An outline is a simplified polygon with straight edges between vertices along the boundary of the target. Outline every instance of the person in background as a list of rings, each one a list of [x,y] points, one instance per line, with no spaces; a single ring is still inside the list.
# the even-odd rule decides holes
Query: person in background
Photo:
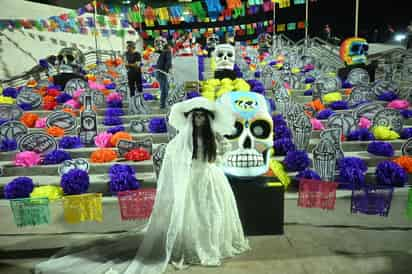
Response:
[[[330,42],[331,38],[332,38],[331,29],[329,25],[330,24],[326,24],[324,27],[322,34],[322,37],[325,41]]]
[[[140,53],[136,51],[136,46],[135,42],[131,41],[127,41],[126,63],[125,67],[126,66],[128,73],[128,81],[130,92],[130,97],[134,97],[136,94],[136,88],[139,93],[142,93],[142,82],[141,61],[142,61]]]
[[[406,49],[412,49],[412,20],[411,20],[407,28],[407,40]]]
[[[162,37],[157,37],[154,42],[155,47],[156,51],[160,54],[156,66],[157,71],[156,74],[156,78],[159,83],[161,92],[160,99],[160,108],[163,109],[166,107],[166,99],[168,95],[169,87],[168,78],[168,74],[171,69],[172,65],[172,55],[170,50],[167,44],[167,40]]]

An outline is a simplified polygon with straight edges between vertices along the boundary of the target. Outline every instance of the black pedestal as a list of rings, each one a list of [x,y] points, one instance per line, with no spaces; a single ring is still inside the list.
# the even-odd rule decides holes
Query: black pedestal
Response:
[[[216,70],[214,74],[214,78],[217,79],[221,80],[225,78],[230,78],[228,79],[235,80],[237,77],[236,72],[233,70],[224,69],[222,70]]]
[[[279,180],[277,178],[260,176],[262,177],[245,178],[229,177],[228,178],[235,196],[242,225],[246,235],[276,235],[283,234],[284,210],[284,187],[280,185],[267,187],[266,182],[275,182]]]

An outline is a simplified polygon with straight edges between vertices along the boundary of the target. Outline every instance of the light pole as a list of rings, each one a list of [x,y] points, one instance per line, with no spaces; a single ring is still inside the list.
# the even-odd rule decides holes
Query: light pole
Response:
[[[359,0],[355,0],[355,32],[354,30],[355,37],[358,37],[358,28],[359,12]]]

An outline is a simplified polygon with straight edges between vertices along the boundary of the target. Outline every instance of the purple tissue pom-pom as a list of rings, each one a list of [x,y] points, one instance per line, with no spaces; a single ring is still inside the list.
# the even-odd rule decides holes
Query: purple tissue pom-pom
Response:
[[[313,92],[313,90],[312,89],[308,89],[310,90],[306,90],[304,93],[304,96],[312,96]]]
[[[4,187],[4,195],[6,199],[10,199],[23,198],[29,197],[34,188],[34,184],[31,178],[27,177],[19,177],[14,179],[10,182]]]
[[[6,152],[7,151],[13,151],[17,149],[17,144],[16,140],[12,139],[8,139],[6,138],[2,140],[1,139],[0,146],[0,151]]]
[[[106,131],[109,133],[114,134],[121,131],[125,131],[125,127],[123,126],[116,126],[111,128],[110,128]]]
[[[155,97],[150,93],[143,93],[143,99],[146,101],[150,101],[155,100]]]
[[[349,133],[347,137],[347,140],[350,141],[368,141],[375,140],[375,138],[374,136],[368,129],[364,128],[360,128]]]
[[[296,149],[296,147],[293,142],[290,138],[280,138],[282,139],[277,139],[274,141],[274,145],[275,155],[285,155],[290,151],[295,151]]]
[[[109,174],[113,174],[114,175],[122,173],[126,173],[134,175],[136,173],[133,167],[129,165],[123,164],[115,164],[111,166],[109,170]]]
[[[336,101],[332,103],[328,106],[334,110],[341,110],[348,109],[348,105],[347,101]]]
[[[121,191],[134,190],[139,188],[140,187],[140,183],[139,182],[136,178],[134,174],[132,174],[125,172],[121,172],[123,173],[114,174],[110,174],[110,178],[109,187],[111,193],[116,193]]]
[[[9,97],[16,98],[18,94],[17,89],[10,87],[3,89],[3,96]]]
[[[412,128],[403,128],[403,129],[400,134],[400,138],[403,139],[408,139],[412,137]]]
[[[9,121],[8,119],[4,119],[0,118],[0,125],[1,125]]]
[[[122,108],[123,106],[122,101],[120,100],[112,100],[114,101],[105,102],[107,103],[107,107],[110,108]]]
[[[71,169],[66,173],[62,175],[61,180],[61,186],[65,194],[70,194],[68,195],[77,194],[81,194],[87,192],[89,185],[89,176],[87,172],[83,170],[79,169]]]
[[[380,94],[379,93],[378,100],[386,101],[390,102],[388,101],[394,101],[392,100],[398,99],[398,95],[395,93],[391,91],[388,91],[384,92]]]
[[[316,79],[313,77],[309,77],[311,76],[307,77],[305,80],[306,85],[307,84],[315,82]]]
[[[391,143],[379,141],[374,141],[369,144],[367,150],[369,153],[380,156],[391,157],[394,155],[394,151]]]
[[[410,109],[402,109],[404,110],[400,110],[400,114],[402,115],[404,119],[408,119],[412,117],[412,110]]]
[[[376,171],[375,171],[377,183],[383,185],[391,185],[397,187],[403,187],[407,181],[408,177],[406,171],[400,166],[396,163],[392,161],[387,160],[379,163],[376,168]]]
[[[318,111],[316,118],[322,120],[328,119],[329,117],[330,116],[334,114],[335,112],[330,109],[327,108],[323,110],[319,112]]]
[[[259,71],[255,71],[254,76],[256,78],[260,78],[261,76],[261,72]]]
[[[341,158],[338,162],[338,166],[340,170],[346,169],[349,168],[353,168],[361,170],[362,172],[366,172],[367,170],[367,166],[365,162],[361,158],[355,157],[343,157],[345,158]]]
[[[60,94],[56,97],[56,101],[60,104],[63,104],[68,101],[72,99],[72,95],[71,97],[70,95],[66,93],[62,93]]]
[[[148,127],[150,132],[153,133],[162,133],[167,132],[167,127],[165,118],[161,117],[153,117],[150,121]]]
[[[33,109],[32,105],[29,103],[22,103],[18,105],[19,107],[25,111],[29,111]]]
[[[122,120],[121,117],[115,116],[105,116],[103,123],[103,124],[107,126],[120,125],[122,124]]]
[[[105,116],[123,116],[124,114],[124,112],[122,108],[107,108],[105,112]]]
[[[196,97],[200,97],[201,96],[199,92],[195,91],[190,91],[192,92],[188,92],[186,95],[186,99],[191,99]]]
[[[365,175],[363,171],[359,169],[355,168],[345,167],[347,168],[340,169],[339,178],[338,180],[343,183],[349,184],[349,185],[352,189],[353,187],[358,188],[365,185]]]
[[[305,169],[309,166],[311,162],[306,151],[302,151],[296,150],[298,151],[289,151],[283,161],[286,170],[294,172],[295,171],[301,171]]]
[[[352,88],[353,87],[352,84],[346,81],[345,80],[342,84],[342,88],[347,89],[348,88]]]
[[[317,173],[316,171],[310,169],[306,169],[302,171],[301,171],[297,174],[295,178],[298,180],[302,179],[306,179],[321,180],[321,178]]]
[[[269,105],[270,111],[271,113],[276,110],[276,105],[273,99],[274,98],[270,98],[268,99],[267,100]]]
[[[292,137],[292,133],[290,129],[287,126],[283,125],[278,125],[280,126],[275,126],[274,131],[275,135],[275,139],[287,138],[291,139]]]
[[[287,124],[282,115],[280,114],[272,116],[272,119],[274,127],[283,126],[287,126]]]
[[[63,150],[53,150],[45,155],[42,162],[43,165],[48,165],[59,164],[65,161],[66,160],[70,160],[72,159],[70,154],[67,152]]]
[[[115,89],[116,88],[116,84],[115,83],[112,83],[108,84],[104,87],[107,89]]]
[[[82,144],[80,138],[76,136],[64,136],[59,142],[59,148],[66,149],[71,149],[78,148],[82,147]]]

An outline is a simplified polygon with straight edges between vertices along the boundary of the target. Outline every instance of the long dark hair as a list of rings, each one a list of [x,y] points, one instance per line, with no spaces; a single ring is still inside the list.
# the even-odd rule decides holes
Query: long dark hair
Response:
[[[203,143],[203,159],[209,162],[213,162],[216,160],[217,148],[214,131],[213,133],[211,126],[210,119],[214,119],[213,113],[207,110],[201,108],[199,109],[195,109],[191,111],[193,113],[193,111],[199,111],[203,112],[206,117],[204,125],[200,128],[195,126],[195,118],[193,114],[192,117],[193,135],[192,134],[193,141],[193,153],[192,158],[197,160],[198,145],[197,141],[199,136]]]

